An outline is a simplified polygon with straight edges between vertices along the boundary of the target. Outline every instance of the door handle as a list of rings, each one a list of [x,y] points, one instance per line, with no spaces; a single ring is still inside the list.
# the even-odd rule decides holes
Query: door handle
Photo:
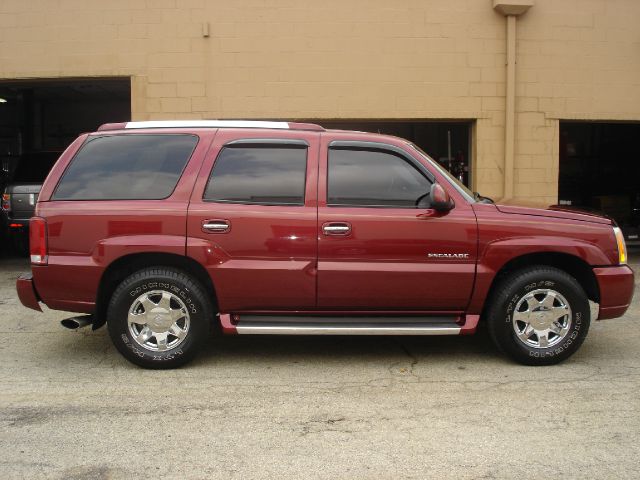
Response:
[[[207,233],[226,233],[230,230],[231,226],[229,220],[205,220],[202,224],[202,230]]]
[[[329,222],[322,225],[322,230],[324,235],[328,235],[343,236],[349,235],[351,232],[351,225],[346,222]]]

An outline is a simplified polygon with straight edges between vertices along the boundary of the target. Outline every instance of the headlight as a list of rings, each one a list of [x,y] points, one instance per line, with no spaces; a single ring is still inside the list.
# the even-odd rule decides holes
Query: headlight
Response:
[[[620,228],[614,226],[613,229],[617,244],[619,259],[619,264],[627,264],[627,253],[626,246],[623,234]]]

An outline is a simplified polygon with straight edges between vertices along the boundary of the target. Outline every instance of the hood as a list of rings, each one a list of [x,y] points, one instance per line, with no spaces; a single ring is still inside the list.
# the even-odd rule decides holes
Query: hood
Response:
[[[497,204],[496,207],[502,213],[526,215],[566,219],[596,223],[609,225],[614,223],[611,218],[602,215],[591,211],[560,205],[555,205],[545,208],[536,208],[520,206],[504,205]]]

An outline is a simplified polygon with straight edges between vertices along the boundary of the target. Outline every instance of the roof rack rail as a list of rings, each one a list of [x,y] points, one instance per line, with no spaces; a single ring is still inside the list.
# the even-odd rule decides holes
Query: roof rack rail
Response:
[[[130,129],[167,128],[247,128],[270,129],[309,130],[310,131],[326,131],[323,127],[319,125],[308,123],[273,121],[235,120],[164,120],[162,121],[137,121],[131,122],[109,123],[104,124],[99,127],[98,131]]]

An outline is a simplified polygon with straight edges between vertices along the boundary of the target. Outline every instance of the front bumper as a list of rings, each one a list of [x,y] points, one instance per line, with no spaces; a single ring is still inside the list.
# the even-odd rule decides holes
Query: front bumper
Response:
[[[634,292],[634,273],[632,269],[626,265],[621,266],[593,268],[597,280],[600,292],[600,306],[598,319],[608,319],[622,316],[628,308],[632,300]]]
[[[16,289],[21,303],[26,307],[42,312],[37,294],[31,273],[24,273],[16,280]]]

